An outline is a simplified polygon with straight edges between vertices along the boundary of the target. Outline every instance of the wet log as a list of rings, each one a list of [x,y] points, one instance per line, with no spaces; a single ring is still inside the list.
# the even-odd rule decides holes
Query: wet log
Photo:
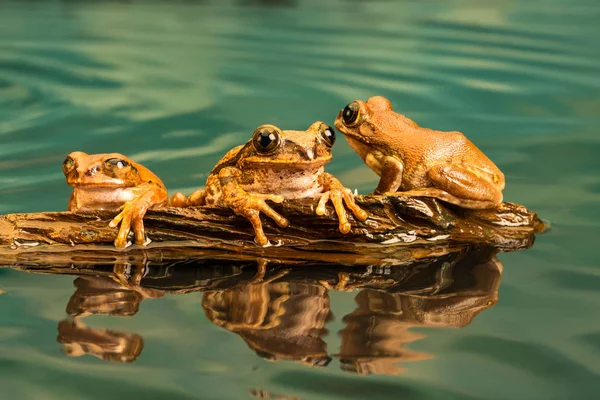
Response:
[[[347,234],[339,233],[337,217],[331,207],[323,217],[315,214],[315,201],[309,199],[293,200],[272,207],[290,220],[289,228],[280,228],[271,220],[262,216],[265,232],[271,241],[269,246],[261,247],[255,244],[253,231],[249,222],[226,208],[213,207],[165,208],[149,211],[144,220],[147,235],[152,242],[146,246],[133,245],[123,250],[114,249],[113,243],[118,229],[107,226],[116,213],[105,211],[81,212],[53,212],[0,215],[0,265],[41,261],[51,255],[56,262],[86,258],[106,261],[173,260],[186,260],[208,252],[217,253],[235,254],[235,258],[252,260],[261,257],[271,260],[316,260],[348,265],[381,264],[382,260],[389,265],[402,264],[408,260],[445,254],[463,246],[491,246],[504,251],[524,250],[533,244],[535,234],[546,230],[546,225],[535,213],[515,203],[502,203],[496,209],[482,210],[467,210],[441,203],[433,199],[396,196],[370,196],[357,196],[356,202],[371,215],[366,222],[355,221],[349,214],[352,230]]]

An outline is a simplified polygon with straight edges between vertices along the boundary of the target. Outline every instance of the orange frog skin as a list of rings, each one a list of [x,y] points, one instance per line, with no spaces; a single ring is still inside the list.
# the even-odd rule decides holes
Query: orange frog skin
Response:
[[[332,201],[339,220],[339,231],[347,234],[351,228],[344,205],[362,222],[367,218],[367,213],[356,205],[351,191],[343,186],[341,182],[332,175],[324,171],[324,167],[331,159],[331,149],[335,140],[335,129],[317,120],[305,131],[282,130],[272,125],[262,125],[255,130],[251,139],[245,144],[234,148],[227,153],[212,170],[207,180],[205,188],[192,193],[187,199],[180,193],[175,194],[170,201],[173,206],[205,205],[225,205],[251,222],[255,232],[255,240],[260,246],[268,245],[268,240],[263,231],[259,213],[263,213],[272,219],[281,227],[288,227],[288,221],[269,206],[266,201],[280,203],[287,199],[314,197],[319,199],[315,214],[322,215],[326,213],[326,202]]]
[[[338,115],[335,121],[336,128],[344,134],[349,144],[370,168],[381,177],[374,194],[386,194],[433,197],[466,208],[478,209],[493,208],[503,200],[502,190],[505,186],[505,176],[493,162],[460,132],[452,132],[438,131],[421,127],[406,117],[393,111],[390,101],[380,96],[375,96],[364,102],[357,100],[347,105]]]
[[[68,185],[74,187],[68,206],[68,211],[107,210],[118,210],[122,211],[110,222],[110,228],[121,224],[117,237],[114,242],[115,247],[124,248],[128,246],[128,236],[132,228],[135,235],[135,243],[141,245],[147,244],[143,222],[143,218],[146,212],[150,208],[167,205],[168,199],[168,193],[162,181],[153,173],[145,167],[118,153],[100,154],[88,154],[81,152],[72,152],[66,157],[62,167]]]

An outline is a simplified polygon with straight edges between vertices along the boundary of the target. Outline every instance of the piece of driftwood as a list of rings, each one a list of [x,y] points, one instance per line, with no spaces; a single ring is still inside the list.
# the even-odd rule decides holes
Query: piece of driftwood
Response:
[[[338,231],[338,221],[331,207],[323,217],[315,214],[316,201],[309,199],[296,200],[273,205],[275,209],[290,220],[289,228],[280,228],[271,220],[262,215],[265,231],[272,244],[262,248],[255,244],[253,231],[249,222],[225,207],[166,208],[149,211],[144,220],[147,235],[153,242],[146,246],[133,245],[123,250],[114,249],[113,243],[118,229],[107,226],[116,212],[101,211],[73,213],[67,212],[55,212],[0,215],[0,266],[31,262],[53,255],[55,262],[85,258],[92,259],[122,261],[149,260],[184,260],[211,251],[236,254],[237,259],[261,257],[284,260],[321,260],[350,265],[359,264],[366,265],[384,262],[389,265],[402,264],[408,260],[448,253],[453,248],[475,245],[491,246],[506,251],[521,250],[533,245],[534,233],[542,232],[546,227],[536,214],[517,204],[503,203],[492,210],[466,210],[443,204],[433,199],[396,196],[357,196],[356,202],[371,215],[366,222],[358,222],[349,214],[352,230],[347,235]]]

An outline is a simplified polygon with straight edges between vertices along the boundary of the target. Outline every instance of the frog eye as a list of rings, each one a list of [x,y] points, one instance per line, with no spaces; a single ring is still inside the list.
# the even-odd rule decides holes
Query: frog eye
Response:
[[[334,128],[324,123],[322,123],[319,128],[319,132],[322,138],[325,142],[325,143],[328,147],[332,147],[334,145],[336,137]]]
[[[279,129],[271,125],[263,125],[256,129],[253,134],[253,145],[257,152],[264,154],[269,154],[273,152],[278,148],[282,141],[281,137],[281,133]]]
[[[75,164],[74,160],[70,157],[67,157],[64,161],[62,165],[62,170],[65,175],[67,175],[75,168]]]
[[[345,125],[350,126],[358,124],[360,120],[360,105],[356,102],[352,102],[347,105],[342,111],[342,119]]]
[[[107,169],[111,171],[116,171],[123,170],[131,165],[130,164],[130,163],[122,159],[116,158],[110,158],[104,162],[104,164]]]

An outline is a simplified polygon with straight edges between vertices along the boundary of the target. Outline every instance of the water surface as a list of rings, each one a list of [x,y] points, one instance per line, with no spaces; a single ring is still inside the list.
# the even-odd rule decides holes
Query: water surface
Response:
[[[3,395],[9,398],[54,399],[109,398],[240,399],[263,395],[319,399],[375,398],[538,399],[592,398],[600,387],[600,341],[598,251],[600,184],[599,142],[600,78],[600,5],[595,1],[364,1],[207,1],[162,2],[0,1],[0,213],[64,210],[70,193],[59,166],[69,151],[122,152],[153,169],[171,190],[188,192],[202,186],[210,169],[228,149],[247,140],[256,126],[268,122],[286,129],[304,129],[317,119],[332,123],[336,112],[350,101],[384,94],[398,110],[426,127],[461,131],[486,152],[506,174],[505,199],[527,205],[553,224],[528,251],[498,254],[503,270],[496,300],[493,287],[488,286],[493,303],[482,307],[468,324],[434,326],[396,318],[369,303],[402,304],[403,294],[385,301],[367,290],[348,292],[328,291],[316,283],[273,281],[258,298],[284,296],[315,324],[314,330],[331,361],[321,368],[290,360],[268,361],[249,344],[249,332],[219,326],[227,300],[196,292],[160,295],[127,293],[120,313],[96,311],[73,323],[71,297],[83,287],[123,293],[91,278],[0,269],[0,369]],[[384,345],[405,357],[394,372],[357,375],[338,356],[353,338],[360,342],[365,318],[386,321],[396,334]],[[328,170],[349,186],[367,194],[377,184],[377,178],[340,137]],[[134,359],[105,359],[62,350],[75,332],[85,332],[85,337],[130,344],[121,354],[136,354]],[[474,288],[477,280],[467,279],[461,288]],[[221,317],[210,318],[206,310],[219,309]]]

